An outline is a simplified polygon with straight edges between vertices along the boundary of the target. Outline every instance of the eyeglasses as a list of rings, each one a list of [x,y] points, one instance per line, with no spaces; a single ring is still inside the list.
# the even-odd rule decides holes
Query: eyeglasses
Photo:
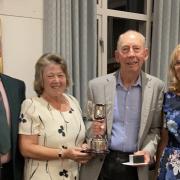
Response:
[[[176,60],[176,61],[174,65],[176,66],[180,66],[180,60]]]
[[[133,47],[127,46],[123,46],[123,48],[122,46],[120,50],[123,54],[127,54],[131,51],[133,51],[135,53],[139,53],[142,49],[142,47],[140,46],[131,46]]]

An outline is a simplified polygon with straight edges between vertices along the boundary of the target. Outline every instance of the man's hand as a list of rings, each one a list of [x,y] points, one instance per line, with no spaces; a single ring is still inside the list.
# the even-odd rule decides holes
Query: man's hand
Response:
[[[146,163],[150,164],[150,159],[151,161],[150,154],[148,151],[138,151],[133,154],[138,155],[144,155],[144,163]]]
[[[106,124],[104,119],[100,119],[102,120],[94,120],[91,127],[92,129],[92,134],[96,136],[100,135],[104,135],[106,131]]]

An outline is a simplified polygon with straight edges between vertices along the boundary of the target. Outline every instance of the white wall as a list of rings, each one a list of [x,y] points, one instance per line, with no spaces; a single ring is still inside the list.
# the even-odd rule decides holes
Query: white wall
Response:
[[[3,71],[4,73],[14,77],[25,81],[26,85],[26,96],[30,97],[36,94],[33,90],[34,70],[34,65],[38,58],[42,55],[43,39],[43,0],[0,0],[0,16],[2,27],[2,38],[3,60],[3,67],[4,67]]]

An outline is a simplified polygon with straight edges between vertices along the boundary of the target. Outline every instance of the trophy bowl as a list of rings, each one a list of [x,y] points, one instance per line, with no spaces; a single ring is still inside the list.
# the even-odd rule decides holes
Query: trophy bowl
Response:
[[[96,138],[92,139],[91,144],[91,149],[92,153],[99,154],[105,154],[109,152],[108,150],[107,143],[107,142],[105,138],[103,138],[99,137],[101,138]]]
[[[89,147],[91,147],[82,151],[82,152],[94,154],[99,155],[103,155],[109,153],[107,142],[105,138],[97,137],[92,139],[91,140],[89,144]]]

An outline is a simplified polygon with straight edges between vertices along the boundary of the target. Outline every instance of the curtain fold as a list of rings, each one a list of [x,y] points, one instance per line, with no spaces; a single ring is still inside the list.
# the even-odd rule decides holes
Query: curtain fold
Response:
[[[82,108],[85,106],[87,97],[87,85],[88,81],[96,76],[96,27],[96,0],[44,0],[44,21],[43,34],[44,38],[43,47],[43,52],[51,52],[56,53],[62,56],[66,60],[68,68],[72,81],[72,85],[69,91],[78,99],[80,103]]]
[[[172,51],[179,42],[180,44],[180,1],[178,0],[155,0],[154,3],[153,27],[152,32],[152,46],[150,68],[150,74],[154,75],[165,81],[167,84],[168,80],[167,78],[168,76],[168,72],[170,55]]]

